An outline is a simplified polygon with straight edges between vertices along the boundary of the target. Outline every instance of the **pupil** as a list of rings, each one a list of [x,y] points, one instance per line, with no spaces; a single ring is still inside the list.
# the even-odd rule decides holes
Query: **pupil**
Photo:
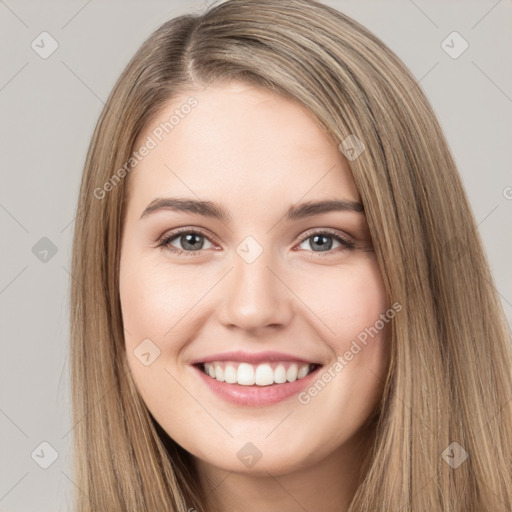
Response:
[[[332,241],[331,238],[323,235],[314,235],[313,238],[313,244],[318,244],[320,248],[321,251],[325,251],[330,249],[332,245]],[[323,242],[319,242],[319,240],[323,240]],[[327,240],[327,243],[324,242]]]
[[[198,249],[201,244],[199,243],[195,243],[200,238],[198,235],[192,234],[187,234],[189,235],[184,235],[185,242],[183,243],[183,247],[187,249],[198,250]],[[195,242],[194,241],[195,238]]]
[[[312,237],[313,241],[313,245],[317,244],[317,248],[318,248],[322,251],[330,250],[332,246],[332,238],[324,235],[315,235]],[[185,241],[183,244],[184,247],[189,249],[196,250],[200,248],[201,244],[198,240],[202,238],[197,235],[193,234],[188,234],[181,237],[185,239]]]

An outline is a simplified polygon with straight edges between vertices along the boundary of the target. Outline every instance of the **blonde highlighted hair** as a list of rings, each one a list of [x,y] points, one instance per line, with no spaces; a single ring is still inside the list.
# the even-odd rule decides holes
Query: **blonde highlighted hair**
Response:
[[[129,174],[99,200],[93,193],[130,159],[135,140],[163,105],[179,93],[234,77],[295,99],[309,109],[337,145],[351,134],[363,141],[366,150],[349,164],[361,197],[389,300],[404,307],[392,322],[390,367],[378,413],[374,442],[367,456],[366,472],[348,511],[450,511],[509,512],[512,508],[512,347],[509,332],[468,201],[440,126],[420,87],[401,61],[372,33],[339,11],[312,0],[229,0],[198,14],[182,15],[163,24],[145,41],[124,70],[108,98],[93,135],[83,171],[73,243],[71,306],[71,343],[74,453],[77,512],[104,511],[210,511],[188,453],[170,439],[150,414],[135,387],[127,364],[119,296],[119,251]],[[457,442],[469,455],[456,469],[446,459],[458,450]]]

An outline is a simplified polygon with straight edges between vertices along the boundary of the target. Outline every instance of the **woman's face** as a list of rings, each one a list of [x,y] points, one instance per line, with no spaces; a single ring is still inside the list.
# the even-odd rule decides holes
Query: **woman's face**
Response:
[[[259,88],[236,81],[212,84],[205,90],[175,97],[139,137],[136,146],[140,160],[129,175],[129,197],[122,237],[120,272],[120,293],[126,340],[126,353],[135,384],[154,418],[174,440],[204,464],[229,471],[284,474],[345,452],[379,401],[388,364],[388,306],[364,213],[357,208],[360,198],[345,157],[302,105]],[[325,201],[340,201],[338,209],[313,205]]]

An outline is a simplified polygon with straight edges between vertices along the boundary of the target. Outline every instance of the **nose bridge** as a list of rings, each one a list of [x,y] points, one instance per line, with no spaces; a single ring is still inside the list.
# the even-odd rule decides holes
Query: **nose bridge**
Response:
[[[247,330],[252,330],[272,325],[287,324],[291,318],[292,310],[291,298],[284,285],[276,276],[279,272],[276,259],[272,257],[273,252],[268,248],[264,251],[262,246],[248,236],[237,248],[234,258],[234,268],[231,275],[221,311],[221,320],[226,325],[236,325]]]

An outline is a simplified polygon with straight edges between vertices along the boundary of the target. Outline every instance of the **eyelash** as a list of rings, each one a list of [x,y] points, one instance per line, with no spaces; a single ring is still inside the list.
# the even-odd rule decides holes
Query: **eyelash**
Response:
[[[205,233],[194,229],[186,228],[182,228],[165,235],[160,240],[157,246],[165,249],[177,255],[196,256],[202,253],[203,249],[195,251],[187,251],[179,249],[169,244],[181,234],[194,234],[209,239]],[[325,229],[309,232],[299,243],[299,245],[315,235],[327,235],[333,238],[342,244],[342,247],[325,251],[310,251],[321,257],[327,256],[339,251],[355,249],[356,245],[353,242],[337,233]]]

